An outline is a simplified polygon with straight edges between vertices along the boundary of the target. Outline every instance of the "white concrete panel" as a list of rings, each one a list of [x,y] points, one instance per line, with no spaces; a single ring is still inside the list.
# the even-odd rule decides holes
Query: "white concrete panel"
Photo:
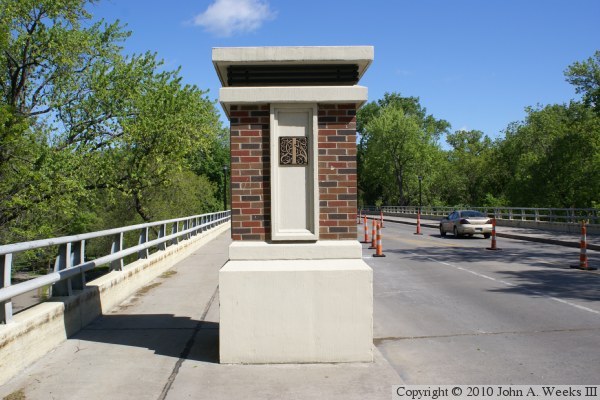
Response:
[[[255,241],[236,241],[231,244],[229,248],[229,260],[291,260],[334,259],[360,259],[362,256],[362,247],[358,241],[352,240],[346,240],[344,241],[318,241],[314,243],[271,243]]]
[[[318,204],[317,168],[316,163],[318,158],[315,142],[317,135],[317,112],[316,105],[290,105],[274,104],[271,108],[271,144],[270,149],[271,161],[271,237],[273,241],[307,240],[314,241],[318,239],[318,217],[316,204]],[[308,165],[280,165],[279,137],[308,137]]]
[[[280,231],[285,232],[303,231],[312,232],[311,221],[307,218],[308,198],[306,189],[307,185],[307,167],[301,166],[289,167],[281,168],[278,178],[279,206],[281,215],[280,224]]]
[[[228,117],[230,112],[230,106],[233,104],[258,104],[289,103],[287,104],[302,103],[355,104],[358,109],[362,105],[368,100],[368,88],[361,86],[308,86],[304,87],[221,87],[219,93],[219,99]]]
[[[277,198],[280,218],[279,225],[281,231],[294,232],[312,231],[311,221],[307,217],[307,209],[313,207],[310,203],[309,196],[312,192],[309,186],[311,182],[308,181],[308,173],[309,166],[303,165],[294,165],[290,166],[276,166],[279,168],[276,185],[278,192]],[[309,136],[308,131],[311,125],[311,114],[308,110],[300,111],[291,110],[287,111],[280,111],[277,116],[277,131],[275,134],[276,139],[283,136],[304,137]]]
[[[330,362],[372,362],[372,270],[361,260],[274,260],[270,261],[230,261],[220,270],[219,279],[221,316],[220,325],[220,355],[222,363],[307,363]]]

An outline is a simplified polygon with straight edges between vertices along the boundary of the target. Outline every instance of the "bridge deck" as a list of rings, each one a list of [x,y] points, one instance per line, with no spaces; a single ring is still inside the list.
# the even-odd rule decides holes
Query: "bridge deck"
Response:
[[[218,270],[226,262],[229,230],[212,242],[134,295],[111,312],[99,318],[45,357],[22,372],[19,376],[0,388],[0,398],[22,390],[27,399],[57,398],[116,399],[169,399],[192,398],[196,399],[273,398],[389,399],[391,386],[403,382],[375,348],[376,362],[372,364],[276,365],[219,365],[218,360],[218,323],[219,319]]]
[[[152,398],[167,399],[192,398],[196,399],[265,398],[389,399],[391,386],[404,383],[397,370],[407,383],[460,382],[484,383],[479,369],[465,371],[466,366],[490,362],[493,370],[487,379],[509,376],[515,368],[524,383],[557,383],[552,377],[563,376],[565,369],[548,369],[551,364],[581,365],[581,369],[596,374],[598,353],[592,348],[574,349],[577,359],[563,359],[570,350],[540,354],[533,352],[526,364],[515,364],[509,359],[500,367],[495,357],[475,362],[462,359],[484,346],[499,358],[510,349],[516,354],[528,354],[537,347],[552,348],[542,339],[564,335],[561,346],[597,339],[598,291],[598,272],[573,271],[568,268],[569,261],[577,262],[578,250],[503,239],[501,245],[506,250],[492,254],[484,250],[487,240],[442,240],[434,228],[427,228],[426,235],[414,238],[410,225],[389,223],[384,232],[384,252],[388,252],[388,258],[372,259],[364,244],[366,259],[375,271],[375,332],[377,345],[374,364],[276,365],[219,365],[218,360],[218,270],[226,261],[229,232],[224,233],[107,314],[99,318],[0,388],[0,398],[20,391],[26,399],[69,398],[103,399],[107,398],[126,399]],[[510,228],[528,239],[560,237],[577,243],[577,235],[563,235]],[[466,352],[449,357],[446,352],[461,349],[459,341],[464,339]],[[598,252],[591,251],[591,265],[598,267]],[[536,340],[520,347],[520,341],[530,337]],[[532,373],[545,372],[551,381]],[[482,323],[489,327],[483,335],[480,329]],[[571,375],[565,382],[579,382]],[[433,357],[441,357],[438,363],[431,361]],[[425,313],[434,310],[434,317]]]

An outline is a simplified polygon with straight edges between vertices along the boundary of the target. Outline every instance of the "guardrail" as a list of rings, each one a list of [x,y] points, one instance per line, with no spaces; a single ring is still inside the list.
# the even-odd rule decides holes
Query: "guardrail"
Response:
[[[600,224],[600,210],[596,209],[574,208],[537,208],[515,207],[469,207],[468,209],[476,210],[500,220],[514,220],[558,223],[569,223],[578,224],[582,220],[588,220],[590,224]],[[390,215],[397,214],[407,214],[416,215],[419,206],[381,206],[384,214]],[[456,210],[456,207],[441,207],[423,206],[421,209],[421,215],[440,216],[445,216]],[[362,207],[362,210],[371,213],[379,213],[379,208],[372,206]]]
[[[0,246],[0,323],[8,323],[12,317],[12,298],[50,285],[52,296],[71,296],[74,290],[83,290],[85,286],[85,272],[104,265],[109,265],[111,270],[123,270],[125,257],[138,254],[136,260],[149,258],[151,248],[160,251],[207,230],[230,220],[231,211],[218,212],[136,225],[70,236],[32,241]],[[14,255],[24,252],[58,245],[58,254],[54,263],[53,272],[19,283],[11,285]],[[110,253],[86,262],[85,247],[86,240],[107,237],[111,239]],[[139,231],[138,244],[124,248],[124,233]],[[155,240],[150,236],[155,235]]]

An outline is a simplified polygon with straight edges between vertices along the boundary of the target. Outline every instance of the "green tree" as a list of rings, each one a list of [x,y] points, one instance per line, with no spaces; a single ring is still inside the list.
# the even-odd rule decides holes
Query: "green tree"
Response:
[[[117,43],[129,36],[129,32],[123,31],[117,22],[103,27],[103,22],[97,22],[86,28],[84,22],[92,18],[84,7],[92,0],[0,0],[0,44],[2,48],[0,55],[0,87],[4,102],[22,116],[35,116],[55,113],[63,107],[85,95],[90,89],[85,83],[88,69],[99,62],[106,63],[119,55],[120,48]]]
[[[190,159],[194,154],[204,151],[210,147],[216,136],[222,129],[213,103],[205,97],[205,93],[191,85],[182,85],[178,71],[167,71],[157,72],[161,63],[155,59],[155,55],[147,54],[124,62],[122,67],[127,71],[122,74],[120,65],[109,72],[107,82],[118,82],[123,85],[134,82],[136,90],[124,97],[119,116],[115,120],[117,124],[110,139],[99,144],[105,144],[97,168],[104,163],[107,174],[95,174],[94,187],[106,187],[120,191],[132,198],[135,209],[146,222],[157,218],[150,212],[144,197],[153,188],[168,187],[179,172],[191,169]],[[98,143],[91,143],[94,148],[98,148]],[[103,92],[98,89],[101,98]]]
[[[537,109],[527,108],[527,117],[524,122],[511,124],[507,130],[505,138],[499,147],[502,167],[507,173],[506,196],[513,205],[537,207],[590,207],[599,200],[600,185],[600,118],[593,110],[581,103],[572,102],[567,105],[552,105]]]
[[[89,69],[98,62],[108,62],[118,55],[119,48],[115,43],[128,35],[115,24],[101,28],[101,22],[85,28],[81,22],[91,18],[84,8],[88,1],[78,0],[1,0],[0,5],[0,95],[3,119],[0,147],[0,171],[2,179],[0,213],[0,227],[4,228],[13,223],[21,227],[21,239],[51,232],[52,219],[70,220],[74,215],[83,197],[83,184],[79,178],[80,166],[86,166],[84,154],[55,146],[56,125],[60,125],[60,114],[65,107],[78,102],[79,98],[91,90],[85,83]],[[97,121],[98,115],[88,115],[89,120]],[[45,224],[37,216],[45,215]],[[34,225],[27,219],[36,219]]]
[[[490,159],[493,142],[480,131],[474,130],[467,131],[461,130],[446,136],[446,140],[453,149],[448,152],[449,168],[444,170],[447,191],[446,198],[449,204],[461,204],[477,206],[483,204],[489,189],[490,169]]]
[[[417,97],[403,97],[397,93],[386,93],[383,99],[367,105],[360,110],[357,117],[357,127],[360,137],[358,152],[358,163],[359,187],[364,203],[374,204],[378,199],[382,199],[384,204],[395,204],[404,205],[418,201],[418,176],[424,176],[423,185],[425,197],[431,203],[435,201],[431,191],[436,173],[435,168],[442,154],[438,144],[440,136],[450,128],[449,122],[438,120],[427,114],[426,109],[421,106]]]
[[[85,9],[93,0],[0,0],[0,239],[4,242],[80,232],[91,227],[100,229],[115,222],[102,213],[112,208],[115,215],[131,215],[122,207],[131,207],[141,219],[146,220],[216,209],[215,196],[216,186],[195,171],[194,156],[208,154],[223,131],[214,105],[197,86],[183,84],[179,71],[167,71],[155,54],[149,53],[127,57],[122,55],[119,43],[130,35],[119,24],[89,23],[91,16]],[[182,194],[176,199],[168,199],[168,192]],[[203,202],[189,200],[192,192]],[[118,219],[120,226],[129,221]]]
[[[600,113],[600,50],[595,52],[593,56],[584,61],[576,62],[569,66],[565,72],[566,80],[570,83],[575,86],[577,94],[583,94],[583,100],[586,105],[590,106]]]

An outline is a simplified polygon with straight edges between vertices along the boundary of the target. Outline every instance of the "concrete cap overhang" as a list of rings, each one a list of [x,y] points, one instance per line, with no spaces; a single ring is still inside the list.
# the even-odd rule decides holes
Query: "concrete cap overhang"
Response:
[[[374,59],[374,48],[370,46],[319,46],[317,47],[249,47],[227,48],[213,48],[212,53],[213,64],[222,85],[219,95],[219,100],[228,118],[230,114],[230,106],[234,104],[289,103],[334,103],[355,104],[357,108],[363,105],[367,100],[368,91],[366,87],[358,86],[277,86],[255,87],[228,87],[228,67],[234,65],[307,65],[345,64],[357,65],[359,80],[363,75]]]
[[[326,64],[349,64],[358,66],[358,75],[360,79],[373,61],[374,57],[374,46],[326,46],[304,47],[246,47],[212,48],[212,61],[223,87],[228,87],[227,67],[234,65],[277,65]]]

